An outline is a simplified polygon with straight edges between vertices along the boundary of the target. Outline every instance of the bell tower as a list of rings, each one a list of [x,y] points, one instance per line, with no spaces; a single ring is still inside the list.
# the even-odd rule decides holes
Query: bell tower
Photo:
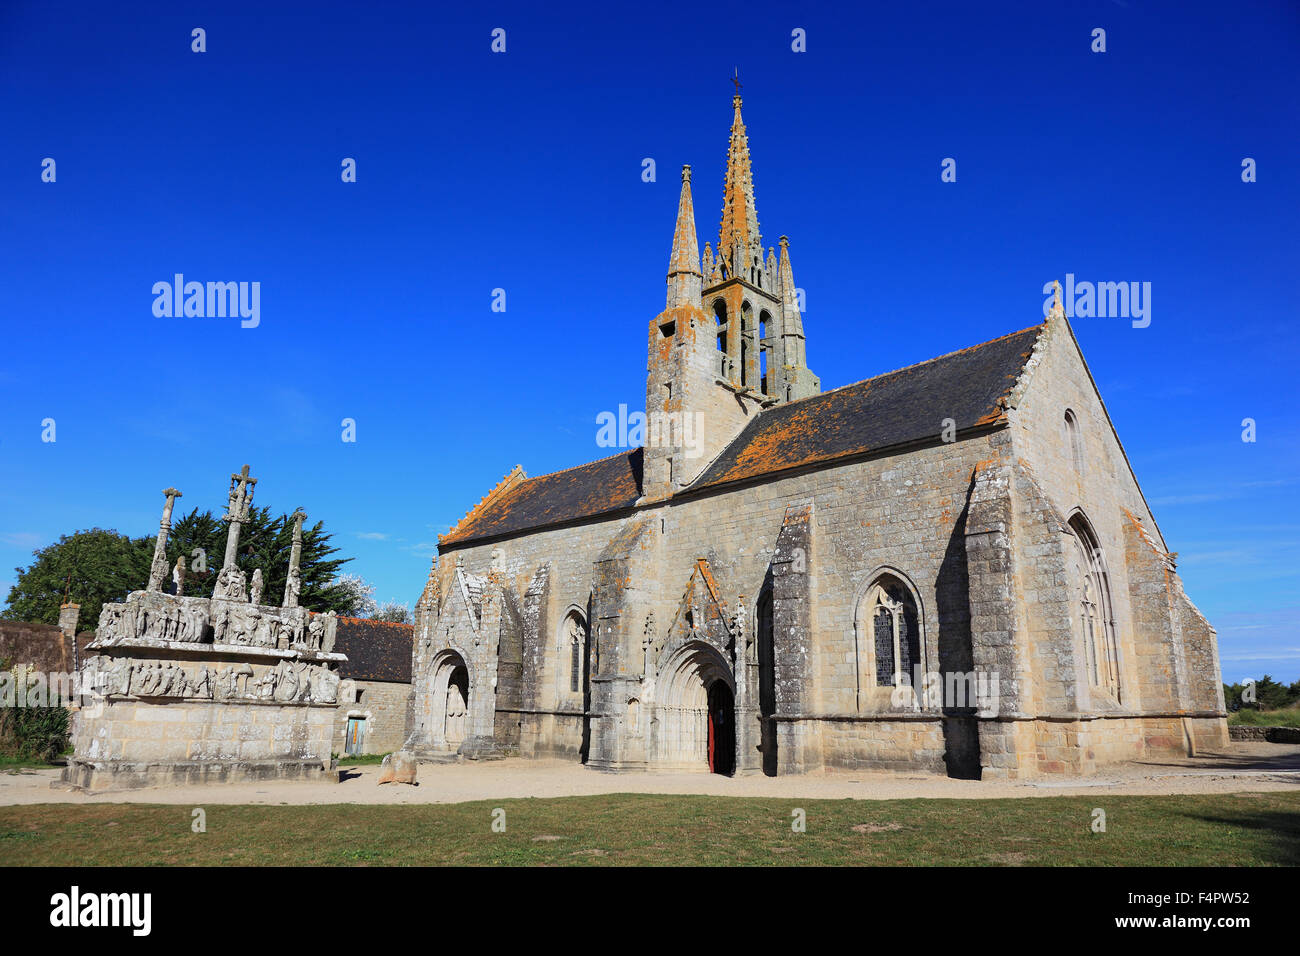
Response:
[[[788,255],[788,239],[782,236],[780,263],[771,247],[765,255],[757,216],[749,145],[741,111],[740,83],[736,80],[722,211],[717,252],[706,243],[703,262],[702,308],[715,322],[718,375],[739,389],[751,389],[770,403],[781,403],[821,392],[819,379],[807,367],[803,328]]]
[[[643,486],[646,501],[663,500],[690,483],[760,409],[820,393],[820,381],[807,367],[803,326],[789,258],[788,241],[783,235],[779,262],[773,248],[764,256],[756,211],[749,150],[737,80],[717,254],[707,243],[701,265],[693,208],[691,166],[683,166],[681,190],[667,276],[667,308],[650,323],[647,354],[646,425]]]
[[[691,482],[759,409],[762,399],[755,393],[745,393],[720,376],[713,319],[701,309],[701,277],[691,189],[691,166],[683,166],[679,205],[667,278],[667,308],[650,322],[648,334],[643,490],[646,501],[663,500]]]

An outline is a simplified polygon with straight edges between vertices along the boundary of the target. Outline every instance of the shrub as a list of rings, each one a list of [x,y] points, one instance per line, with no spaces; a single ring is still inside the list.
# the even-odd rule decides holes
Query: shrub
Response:
[[[69,747],[69,712],[62,706],[34,707],[0,706],[0,753],[17,758],[50,762]]]

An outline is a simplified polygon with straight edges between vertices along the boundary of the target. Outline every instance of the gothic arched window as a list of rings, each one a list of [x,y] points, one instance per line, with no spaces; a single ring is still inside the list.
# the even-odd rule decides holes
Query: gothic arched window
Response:
[[[566,616],[561,633],[561,663],[567,673],[564,674],[564,684],[569,695],[582,694],[584,687],[584,673],[586,653],[586,622],[577,610],[573,610]]]
[[[1107,570],[1104,555],[1087,521],[1079,514],[1069,521],[1076,541],[1075,566],[1075,607],[1080,623],[1084,669],[1090,686],[1107,692],[1118,702],[1120,698],[1117,645]]]
[[[882,575],[872,584],[864,598],[857,617],[860,684],[863,690],[872,685],[884,687],[912,685],[914,674],[913,668],[921,664],[920,629],[916,604],[908,588],[892,575]]]

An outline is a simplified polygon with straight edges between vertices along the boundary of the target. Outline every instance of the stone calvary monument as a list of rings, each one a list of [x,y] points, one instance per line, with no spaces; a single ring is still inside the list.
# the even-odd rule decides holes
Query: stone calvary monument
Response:
[[[103,605],[92,656],[82,668],[81,683],[86,702],[73,718],[74,753],[59,783],[88,790],[125,789],[159,785],[277,779],[326,779],[331,773],[331,746],[343,654],[333,652],[337,623],[334,613],[316,614],[299,606],[303,512],[295,512],[291,559],[282,607],[262,605],[262,572],[255,570],[250,583],[235,562],[241,526],[247,522],[256,481],[246,464],[231,480],[227,514],[229,529],[225,558],[211,598],[183,595],[183,563],[177,562],[174,594],[162,590],[168,570],[166,547],[174,502],[182,492],[168,488],[147,589],[130,593],[125,602]]]

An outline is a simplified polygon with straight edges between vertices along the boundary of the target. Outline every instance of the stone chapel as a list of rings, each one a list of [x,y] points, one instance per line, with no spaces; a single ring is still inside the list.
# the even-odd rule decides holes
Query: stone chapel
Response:
[[[645,446],[544,476],[529,477],[517,465],[445,536],[417,608],[413,674],[415,699],[407,748],[429,760],[509,754],[574,760],[605,771],[658,770],[781,774],[865,767],[990,779],[1090,772],[1109,762],[1223,747],[1228,739],[1215,631],[1189,600],[1058,299],[1042,323],[900,370],[824,392],[811,369],[787,238],[765,251],[757,217],[748,141],[736,91],[717,247],[697,247],[690,166],[684,167],[667,277],[667,306],[648,324]]]

